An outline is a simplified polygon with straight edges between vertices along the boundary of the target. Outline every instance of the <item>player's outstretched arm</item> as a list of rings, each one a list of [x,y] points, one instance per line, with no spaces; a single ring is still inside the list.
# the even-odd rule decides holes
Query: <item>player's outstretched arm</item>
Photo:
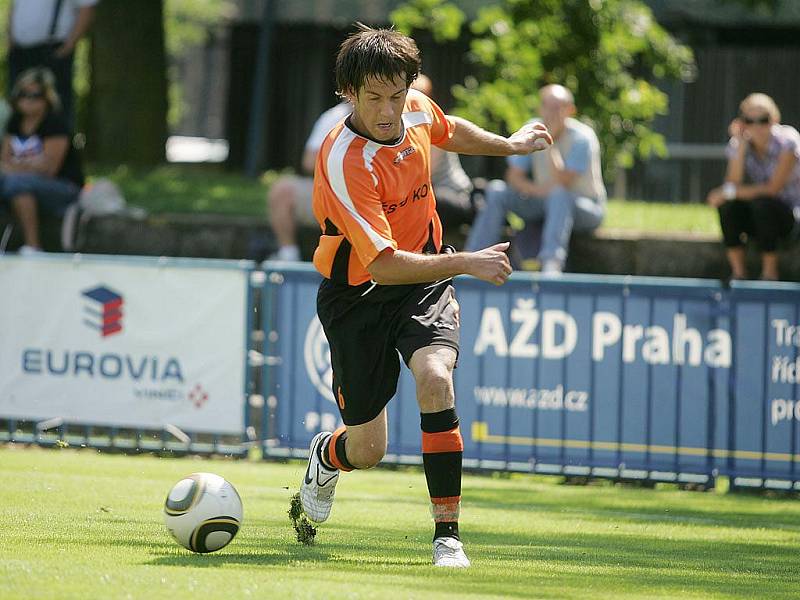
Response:
[[[462,154],[496,156],[522,155],[546,149],[553,143],[552,137],[543,123],[534,123],[526,124],[516,132],[507,138],[487,131],[468,120],[458,117],[448,117],[456,124],[452,137],[439,147],[445,150]]]
[[[397,250],[384,250],[367,268],[373,280],[382,285],[394,285],[431,282],[449,278],[463,274],[471,275],[479,279],[498,285],[505,283],[512,271],[508,258],[505,252],[509,245],[508,241],[474,252],[465,252],[450,254],[426,255]]]

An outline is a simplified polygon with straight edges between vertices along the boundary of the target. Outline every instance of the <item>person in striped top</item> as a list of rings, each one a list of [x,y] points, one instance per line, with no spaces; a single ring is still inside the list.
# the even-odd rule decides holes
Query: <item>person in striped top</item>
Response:
[[[460,507],[463,442],[455,409],[452,373],[458,357],[459,309],[451,279],[463,273],[500,286],[512,272],[506,253],[508,241],[464,254],[442,245],[442,230],[430,177],[431,145],[456,153],[506,156],[544,150],[553,142],[544,124],[529,124],[508,137],[497,136],[462,118],[447,115],[423,93],[409,88],[421,70],[419,50],[412,39],[392,29],[373,29],[357,23],[357,31],[343,42],[336,59],[336,81],[340,94],[351,102],[354,111],[331,130],[320,148],[314,173],[313,211],[321,232],[313,263],[323,277],[317,297],[317,311],[330,346],[334,389],[344,426],[333,432],[321,432],[312,440],[307,471],[301,486],[301,501],[308,518],[320,523],[329,517],[339,472],[372,468],[383,458],[387,447],[387,403],[395,393],[400,370],[399,354],[414,375],[421,418],[423,462],[434,520],[433,563],[439,567],[466,567],[470,564],[462,546],[458,526]]]

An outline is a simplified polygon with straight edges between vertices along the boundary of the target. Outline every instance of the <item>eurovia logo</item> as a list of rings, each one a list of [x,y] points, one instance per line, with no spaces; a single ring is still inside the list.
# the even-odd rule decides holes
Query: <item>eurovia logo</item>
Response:
[[[83,314],[84,318],[83,322],[91,328],[97,330],[103,338],[122,332],[122,314],[123,299],[122,295],[103,285],[82,291],[85,301]]]
[[[115,392],[123,403],[125,397],[141,403],[159,402],[163,408],[167,402],[188,403],[197,410],[207,410],[212,401],[212,390],[196,379],[195,370],[187,372],[186,362],[163,344],[157,336],[142,340],[123,339],[131,336],[124,336],[109,346],[102,342],[92,344],[82,343],[83,349],[67,347],[23,347],[20,364],[24,376],[51,377],[69,384],[82,385],[81,392],[91,397],[91,383],[97,382],[122,384]],[[80,320],[92,333],[97,332],[100,341],[123,331],[123,295],[110,287],[101,284],[77,292],[76,296],[81,302]],[[154,322],[166,318],[162,311],[151,311]]]

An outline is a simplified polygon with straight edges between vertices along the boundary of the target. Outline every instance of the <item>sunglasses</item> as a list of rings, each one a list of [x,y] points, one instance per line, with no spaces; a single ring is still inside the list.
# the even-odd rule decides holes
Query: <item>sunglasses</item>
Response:
[[[740,119],[744,124],[749,125],[757,124],[762,125],[768,124],[770,121],[770,116],[766,115],[755,119],[744,116],[740,116]]]
[[[44,92],[28,92],[22,91],[17,94],[17,99],[41,99],[45,97]]]

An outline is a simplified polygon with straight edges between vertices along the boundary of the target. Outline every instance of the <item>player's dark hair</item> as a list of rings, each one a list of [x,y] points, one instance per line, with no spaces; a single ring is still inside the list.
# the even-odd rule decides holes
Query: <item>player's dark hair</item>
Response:
[[[355,23],[357,31],[349,36],[342,44],[337,55],[335,71],[337,88],[340,94],[346,92],[357,94],[368,78],[376,78],[389,81],[404,73],[407,87],[417,78],[421,65],[420,52],[414,40],[392,29],[373,29],[361,23]]]

